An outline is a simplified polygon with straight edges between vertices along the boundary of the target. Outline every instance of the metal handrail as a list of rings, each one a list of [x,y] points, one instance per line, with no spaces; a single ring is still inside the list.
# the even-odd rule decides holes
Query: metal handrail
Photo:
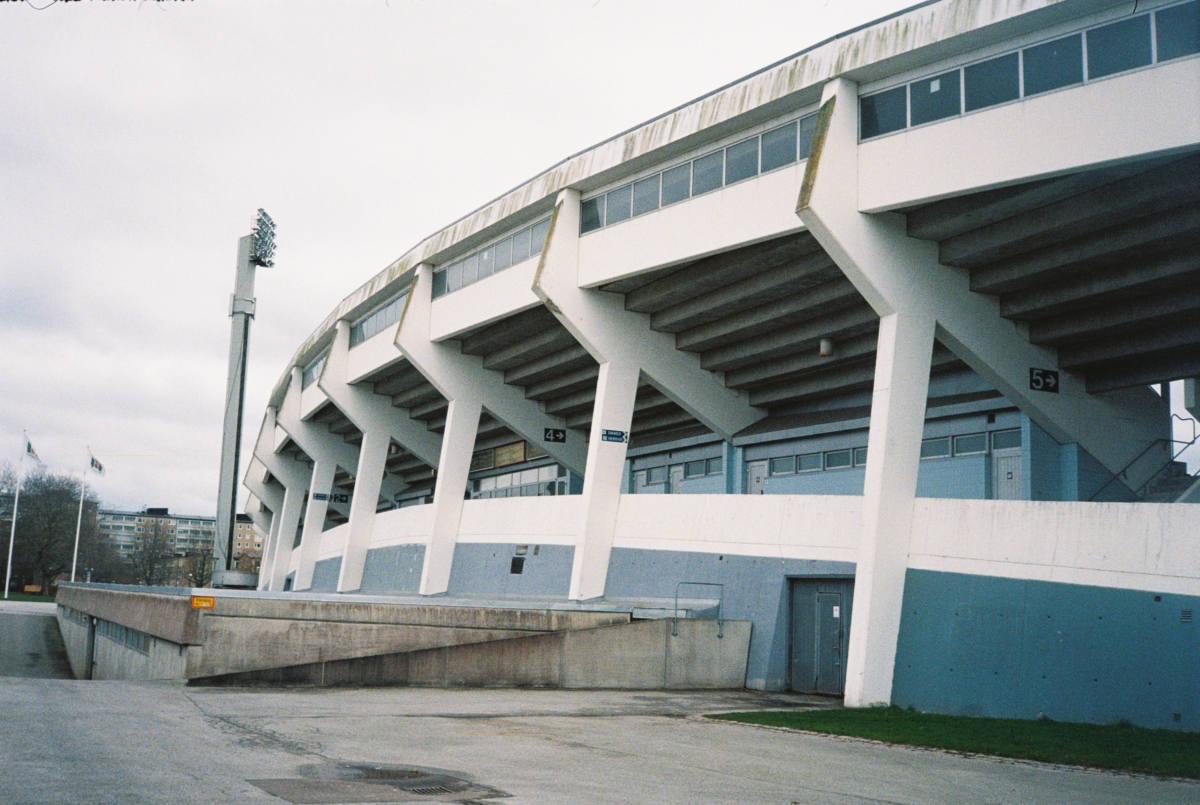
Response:
[[[1089,502],[1094,501],[1097,496],[1116,480],[1124,477],[1128,470],[1148,453],[1157,446],[1165,444],[1183,444],[1181,448],[1173,451],[1169,458],[1150,475],[1147,481],[1133,491],[1134,495],[1140,498],[1142,492],[1157,476],[1164,469],[1172,464],[1181,454],[1200,440],[1200,436],[1196,432],[1196,427],[1194,421],[1184,419],[1172,413],[1172,420],[1177,419],[1192,424],[1193,434],[1192,440],[1185,442],[1181,440],[1166,438],[1159,438],[1154,440],[1142,451],[1100,487],[1088,498]]]
[[[696,582],[685,582],[678,582],[675,589],[675,598],[672,636],[678,636],[679,604],[679,590],[681,586],[696,586],[715,587],[719,589],[718,606],[717,608],[718,638],[723,638],[723,592],[724,584],[718,583]]]

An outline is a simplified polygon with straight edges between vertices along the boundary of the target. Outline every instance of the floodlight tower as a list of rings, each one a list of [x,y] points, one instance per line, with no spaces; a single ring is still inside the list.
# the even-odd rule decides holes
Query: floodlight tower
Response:
[[[239,245],[234,292],[231,296],[230,315],[232,322],[225,411],[213,555],[212,587],[256,587],[257,575],[235,572],[232,567],[237,503],[237,476],[239,468],[249,330],[255,312],[254,283],[256,266],[273,267],[275,223],[261,207],[257,213],[252,234],[239,238]]]

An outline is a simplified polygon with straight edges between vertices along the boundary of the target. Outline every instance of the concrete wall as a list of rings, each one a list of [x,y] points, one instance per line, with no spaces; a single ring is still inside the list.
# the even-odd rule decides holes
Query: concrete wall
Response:
[[[1145,727],[1190,730],[1200,730],[1200,622],[1185,622],[1180,613],[1200,610],[1200,596],[916,570],[908,571],[893,687],[893,702],[921,710],[964,715],[1032,719],[1040,712],[1056,720],[1101,723],[1126,719]]]
[[[680,620],[677,637],[672,635],[672,620],[661,619],[580,631],[560,632],[506,640],[332,662],[313,663],[260,672],[242,673],[190,680],[192,685],[406,685],[494,687],[553,687],[587,689],[701,689],[742,688],[752,625],[743,621],[725,621],[722,637],[718,638],[718,623],[710,620]]]
[[[464,595],[511,597],[534,597],[549,596],[565,599],[569,590],[574,546],[556,545],[493,543],[459,543],[456,548],[447,595]],[[516,574],[511,573],[512,561],[524,547],[522,573]]]
[[[93,655],[92,679],[99,680],[126,679],[132,680],[177,679],[184,677],[188,659],[189,647],[159,638],[149,637],[147,652],[142,652],[107,637],[98,630],[95,636]],[[73,619],[64,616],[60,607],[57,619],[73,675],[78,679],[85,678],[88,627]]]
[[[369,549],[367,555],[360,592],[364,593],[379,592],[406,593],[416,592],[419,587],[425,549],[424,544],[401,544]],[[377,515],[376,524],[381,516]]]

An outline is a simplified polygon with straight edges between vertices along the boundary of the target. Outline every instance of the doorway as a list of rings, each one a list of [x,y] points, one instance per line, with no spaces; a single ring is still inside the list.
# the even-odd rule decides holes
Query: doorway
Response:
[[[1022,456],[1020,448],[1003,450],[994,450],[992,457],[993,498],[999,500],[1018,500],[1023,499],[1024,495],[1022,473]]]
[[[850,630],[854,579],[793,579],[791,583],[791,638],[790,689],[799,692],[841,696],[844,692],[846,673],[846,660]]]
[[[768,463],[766,460],[747,462],[746,494],[764,494],[768,475]]]

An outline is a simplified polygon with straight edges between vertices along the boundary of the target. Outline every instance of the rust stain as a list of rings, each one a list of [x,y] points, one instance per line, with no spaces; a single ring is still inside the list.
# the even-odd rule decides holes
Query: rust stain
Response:
[[[797,213],[809,207],[819,165],[835,106],[836,96],[829,99],[819,110],[814,132],[810,153],[806,167],[800,195],[796,209]]]

